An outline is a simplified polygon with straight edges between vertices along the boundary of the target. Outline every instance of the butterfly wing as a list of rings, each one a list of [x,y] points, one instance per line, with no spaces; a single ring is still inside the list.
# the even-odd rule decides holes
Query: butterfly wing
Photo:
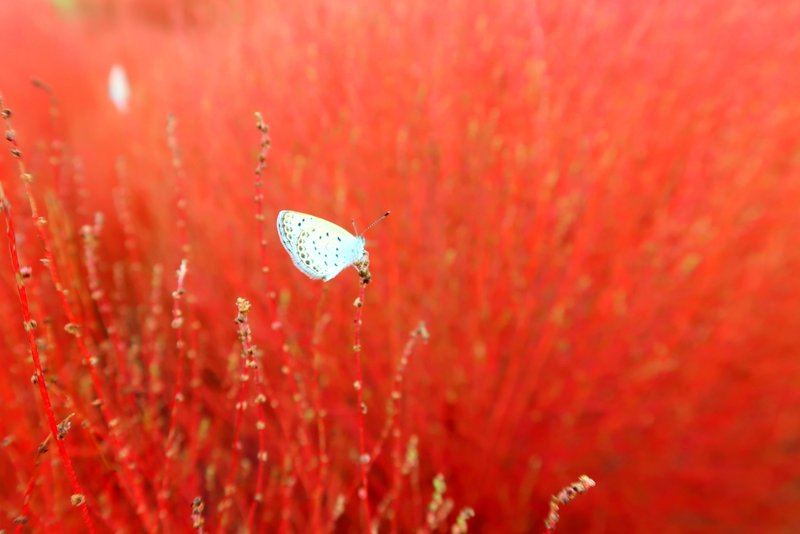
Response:
[[[341,227],[318,217],[285,209],[278,214],[277,226],[280,239],[296,267],[312,279],[330,280],[345,268],[361,258],[364,254],[364,238],[355,236]]]
[[[289,210],[284,210],[278,213],[277,224],[277,228],[280,240],[295,265],[301,272],[314,279],[321,279],[320,275],[306,263],[305,258],[301,258],[298,248],[298,240],[303,232],[302,227],[308,219],[309,215]]]

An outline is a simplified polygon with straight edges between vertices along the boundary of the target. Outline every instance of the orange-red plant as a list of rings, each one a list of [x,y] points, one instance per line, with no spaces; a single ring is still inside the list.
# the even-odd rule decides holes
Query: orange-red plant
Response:
[[[0,3],[0,90],[14,125],[0,156],[0,197],[9,225],[0,242],[0,528],[7,531],[256,532],[406,532],[659,531],[785,531],[800,523],[800,410],[800,281],[800,136],[800,6],[796,2],[637,0],[367,1],[34,0]],[[370,287],[350,268],[328,283],[313,282],[295,269],[276,238],[274,219],[281,208],[312,213],[347,227],[391,208],[392,216],[368,234]],[[127,72],[131,100],[119,107],[108,95],[108,76],[115,64]],[[572,503],[574,480],[598,482]]]

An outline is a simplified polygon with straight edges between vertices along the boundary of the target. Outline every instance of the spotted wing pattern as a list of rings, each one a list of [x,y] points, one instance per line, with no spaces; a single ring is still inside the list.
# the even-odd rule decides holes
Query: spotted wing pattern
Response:
[[[287,210],[278,213],[277,228],[281,242],[297,268],[312,279],[330,280],[345,268],[357,261],[365,254],[363,237],[353,235],[341,227],[323,219],[308,214]]]

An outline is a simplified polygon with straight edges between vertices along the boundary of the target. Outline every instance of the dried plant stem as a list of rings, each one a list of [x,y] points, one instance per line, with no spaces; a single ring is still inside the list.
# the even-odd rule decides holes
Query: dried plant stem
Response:
[[[573,500],[579,495],[584,493],[596,485],[595,481],[585,475],[581,475],[577,481],[564,488],[558,493],[552,496],[550,502],[550,506],[548,515],[544,521],[545,528],[545,532],[550,533],[554,531],[560,518],[559,511],[560,506],[566,505]]]
[[[426,326],[424,322],[420,321],[419,325],[410,334],[397,365],[394,376],[390,399],[387,403],[387,412],[388,416],[380,435],[372,450],[371,461],[373,464],[381,454],[383,446],[391,434],[395,427],[400,408],[400,401],[402,397],[403,382],[406,369],[413,351],[420,339],[426,343],[430,337]]]
[[[394,376],[390,399],[387,403],[387,418],[380,435],[372,449],[370,468],[377,460],[381,454],[386,442],[390,436],[394,437],[395,448],[393,453],[394,459],[394,467],[392,477],[392,485],[377,510],[372,530],[378,530],[380,521],[389,510],[391,505],[397,501],[400,489],[399,464],[397,458],[399,454],[399,440],[401,432],[397,426],[397,420],[400,410],[400,402],[402,398],[402,389],[405,372],[414,349],[420,339],[427,343],[429,335],[425,322],[420,321],[418,327],[411,332],[398,362]],[[393,512],[392,517],[392,526],[396,525],[396,518]]]
[[[35,370],[35,380],[44,404],[44,408],[50,430],[53,435],[57,435],[58,431],[56,419],[47,388],[35,334],[36,323],[31,316],[27,293],[22,279],[20,275],[21,269],[17,249],[16,234],[11,215],[11,206],[6,196],[2,185],[0,185],[0,209],[3,213],[5,218],[10,258],[17,282],[17,290],[22,312],[24,325]],[[73,464],[63,441],[57,440],[59,455],[66,469],[71,485],[73,493],[71,499],[73,505],[80,508],[81,515],[88,531],[94,533],[95,529],[86,504],[86,497],[75,472]],[[4,107],[0,99],[0,110]],[[4,108],[2,113],[7,113]]]
[[[206,436],[203,435],[204,421],[208,421],[204,418],[205,407],[203,389],[204,381],[202,377],[202,371],[199,359],[201,352],[201,323],[198,319],[196,307],[190,307],[189,311],[191,323],[189,334],[190,345],[187,353],[190,369],[189,389],[190,395],[189,405],[191,408],[186,426],[187,430],[188,448],[186,464],[192,466],[197,465],[201,461],[202,449]],[[195,491],[199,494],[205,492],[205,484],[202,477],[196,477],[193,483]],[[205,520],[201,513],[201,527],[205,526]],[[202,355],[207,347],[204,343]],[[200,527],[197,531],[204,531]]]
[[[294,477],[290,474],[295,468],[297,451],[286,428],[279,417],[276,420],[282,439],[277,445],[279,452],[285,457],[284,482],[281,497],[280,525],[279,532],[287,532],[289,528],[289,523],[291,508],[291,493],[294,483]],[[255,359],[251,359],[251,367],[255,372],[255,380],[256,396],[254,401],[257,411],[258,421],[266,423],[264,405],[267,404],[275,410],[278,406],[277,396],[268,379]],[[259,476],[256,483],[256,496],[262,496],[251,504],[251,512],[255,503],[263,501],[263,470],[267,460],[265,425],[257,423],[256,427],[259,433]],[[251,358],[255,356],[256,350],[252,347]]]
[[[43,457],[49,451],[49,443],[53,436],[51,432],[38,446],[33,471],[25,490],[23,498],[23,506],[18,517],[15,521],[17,525],[15,529],[15,534],[20,534],[23,530],[24,526],[30,522],[30,502],[34,486],[39,477],[40,471],[39,466]],[[71,419],[75,414],[70,414],[56,426],[60,429],[68,428]]]
[[[271,404],[275,406],[275,397],[268,382],[262,379],[255,356],[257,350],[252,341],[252,333],[247,316],[251,308],[250,302],[240,297],[237,301],[238,314],[235,321],[238,328],[238,336],[242,346],[241,360],[234,430],[234,447],[228,479],[224,487],[224,499],[221,504],[219,532],[224,531],[227,510],[230,506],[236,473],[242,446],[240,438],[243,415],[249,404],[247,397],[248,386],[254,377],[250,370],[254,371],[258,388],[258,392],[253,402],[256,408],[257,416],[256,426],[259,442],[258,462],[256,488],[253,501],[249,508],[247,520],[248,529],[252,531],[255,516],[256,506],[264,500],[263,490],[264,482],[264,470],[267,459],[266,442],[266,416],[263,405],[271,398]]]
[[[159,519],[165,530],[169,530],[166,520],[169,516],[167,506],[169,495],[167,485],[171,477],[171,469],[176,452],[174,449],[177,430],[178,406],[182,403],[185,397],[183,390],[183,378],[186,355],[186,344],[184,340],[184,319],[181,304],[185,289],[185,282],[188,266],[188,260],[183,259],[176,273],[177,281],[176,288],[172,295],[173,301],[171,326],[175,331],[177,356],[175,385],[170,407],[170,419],[165,447],[165,456],[160,487],[157,498]]]
[[[238,375],[234,422],[233,447],[230,457],[230,466],[227,479],[223,486],[223,496],[218,506],[219,517],[217,533],[224,533],[227,522],[227,513],[232,504],[232,498],[235,491],[234,483],[238,469],[242,447],[241,438],[241,429],[244,411],[247,407],[245,381],[243,377],[247,374],[246,360],[241,357]]]
[[[264,498],[263,492],[265,467],[268,457],[266,446],[266,420],[264,406],[266,399],[264,395],[259,393],[254,400],[257,414],[256,428],[259,442],[259,450],[257,456],[257,476],[254,497],[249,509],[247,519],[247,527],[250,532],[254,531],[255,514],[257,505],[263,502]],[[247,382],[251,382],[253,378],[250,374],[251,369],[256,375],[256,380],[261,384],[260,375],[256,358],[256,348],[252,341],[252,333],[247,316],[250,310],[250,303],[244,299],[238,299],[237,304],[239,312],[236,319],[236,323],[238,327],[238,334],[242,347],[242,356],[245,362],[246,373],[242,378]]]
[[[187,201],[185,197],[184,185],[186,178],[186,174],[182,164],[182,159],[179,146],[176,135],[176,119],[174,115],[170,114],[167,119],[167,142],[172,158],[172,164],[175,176],[176,221],[180,254],[184,257],[188,257],[190,249],[187,230],[188,225],[187,220]]]
[[[115,423],[119,420],[112,414],[105,400],[101,381],[97,368],[97,358],[91,356],[85,342],[81,328],[81,324],[67,297],[68,291],[63,285],[57,263],[52,251],[51,237],[48,231],[47,219],[40,215],[32,190],[33,177],[26,170],[22,154],[17,142],[11,122],[10,113],[3,115],[7,131],[6,137],[17,155],[18,170],[29,205],[33,224],[43,248],[45,257],[42,262],[47,268],[56,290],[58,297],[67,320],[65,330],[74,337],[83,363],[88,370],[96,399],[93,404],[98,406],[102,417],[109,429],[109,439],[114,456],[124,465],[129,476],[125,477],[118,471],[118,480],[125,493],[131,492],[137,511],[149,532],[155,532],[155,526],[149,511],[142,487],[136,460],[129,457],[129,450],[121,440],[119,426]],[[36,87],[45,88],[51,99],[51,119],[59,114],[51,91],[39,82]],[[0,99],[0,109],[3,103]]]
[[[284,374],[290,376],[289,384],[291,397],[294,401],[296,407],[297,427],[297,436],[303,456],[303,462],[294,462],[294,468],[303,481],[303,471],[313,464],[310,440],[305,424],[304,414],[308,412],[310,408],[307,394],[302,386],[301,377],[289,352],[286,336],[283,324],[279,317],[276,302],[277,295],[275,291],[270,289],[269,271],[264,209],[264,181],[263,176],[266,169],[267,159],[271,146],[271,140],[268,126],[259,112],[255,112],[256,126],[260,134],[258,160],[254,173],[255,177],[254,188],[254,205],[262,273],[264,278],[267,295],[266,299],[270,321],[275,343],[280,349]]]
[[[425,519],[426,524],[420,530],[420,534],[432,532],[436,532],[452,510],[453,506],[453,500],[445,497],[447,487],[445,478],[443,474],[439,473],[434,478],[432,484],[434,490],[427,508]]]
[[[200,496],[194,498],[192,502],[191,513],[192,528],[196,530],[198,534],[204,534],[205,530],[204,531],[205,520],[204,516],[205,504]]]
[[[121,471],[117,471],[117,477],[121,487],[126,493],[132,492],[137,514],[141,517],[147,532],[156,532],[156,525],[142,488],[138,460],[131,455],[130,450],[123,442],[118,418],[113,415],[104,399],[101,382],[97,369],[97,358],[90,355],[84,339],[80,324],[71,305],[66,298],[66,292],[61,287],[61,283],[55,262],[46,246],[46,255],[48,253],[50,273],[59,294],[68,322],[65,329],[74,336],[84,364],[88,368],[96,399],[93,404],[99,407],[102,417],[109,429],[108,435],[113,453],[127,471],[127,477]]]
[[[259,402],[259,398],[255,399],[257,415],[256,427],[259,445],[259,451],[257,455],[257,473],[254,496],[249,509],[247,519],[247,528],[249,532],[255,532],[254,526],[257,506],[264,502],[264,493],[265,467],[268,460],[268,454],[266,450],[266,435],[265,430],[266,422],[263,401]]]
[[[184,333],[184,312],[181,304],[185,293],[185,279],[187,274],[190,248],[188,241],[187,220],[186,214],[187,202],[185,196],[184,185],[186,178],[176,134],[176,117],[171,114],[167,116],[166,133],[167,146],[170,152],[174,179],[176,226],[180,253],[182,257],[179,267],[176,273],[177,279],[176,289],[172,294],[171,328],[175,331],[175,343],[177,356],[174,389],[170,399],[170,415],[165,446],[165,456],[160,487],[157,497],[159,516],[163,528],[168,531],[170,526],[166,524],[169,515],[167,506],[170,494],[168,487],[172,474],[173,459],[177,453],[175,446],[179,405],[185,400],[184,385],[184,368],[186,364],[186,343]]]
[[[370,532],[372,521],[369,498],[368,474],[370,459],[366,449],[365,428],[365,419],[367,408],[363,398],[363,381],[361,361],[361,330],[366,288],[368,277],[362,275],[362,279],[359,286],[359,296],[355,303],[356,309],[354,323],[355,327],[353,348],[356,362],[356,381],[354,385],[357,396],[358,437],[359,447],[359,465],[361,484],[358,494],[359,498],[362,502],[365,522],[365,532]],[[360,271],[368,274],[366,263]]]
[[[316,483],[312,495],[311,532],[322,532],[322,510],[325,490],[327,486],[329,467],[326,420],[326,414],[322,409],[321,392],[322,388],[320,372],[321,358],[320,348],[323,330],[330,320],[330,315],[323,312],[327,294],[327,286],[323,286],[323,292],[317,306],[311,344],[311,350],[312,354],[311,363],[313,378],[310,382],[316,423],[318,464]]]
[[[113,199],[121,229],[126,255],[130,258],[129,267],[133,284],[133,290],[137,303],[136,312],[138,312],[146,296],[146,286],[140,248],[137,242],[137,229],[130,203],[131,191],[126,168],[125,158],[119,157],[115,165],[118,182],[118,186],[112,192]]]
[[[37,455],[33,471],[31,475],[23,495],[23,505],[19,514],[15,520],[17,523],[15,530],[15,534],[22,534],[24,526],[30,523],[30,502],[34,487],[39,477],[40,473],[39,466],[42,454],[40,450]]]
[[[188,465],[196,465],[198,457],[200,444],[199,433],[200,423],[203,409],[200,400],[199,389],[202,384],[201,370],[198,361],[198,357],[200,352],[199,345],[199,333],[201,328],[201,324],[196,318],[194,310],[190,307],[190,314],[191,324],[189,334],[189,348],[187,352],[187,358],[190,367],[189,371],[190,375],[189,384],[191,413],[190,411],[190,419],[187,424],[187,428],[189,428],[189,456],[187,461]]]
[[[127,400],[130,407],[134,412],[137,408],[135,396],[131,386],[127,360],[127,349],[121,335],[113,313],[113,308],[100,280],[99,267],[100,262],[97,252],[100,234],[104,221],[101,213],[97,213],[95,219],[95,225],[83,225],[81,232],[84,242],[84,250],[88,283],[92,300],[96,302],[101,320],[110,338],[117,362],[118,371],[117,376],[117,389],[120,394],[127,391]]]
[[[158,339],[158,332],[164,310],[161,301],[163,286],[163,266],[159,264],[152,265],[149,300],[149,310],[144,322],[143,333],[143,352],[149,353],[148,372],[148,411],[152,416],[154,422],[150,430],[159,434],[163,434],[159,417],[160,407],[159,409],[158,395],[163,388],[160,368],[163,360],[163,349]]]
[[[294,477],[290,475],[290,471],[294,471],[309,492],[314,492],[306,476],[306,472],[313,464],[313,457],[310,440],[305,424],[304,414],[308,412],[310,407],[301,376],[290,353],[283,324],[279,317],[276,303],[277,293],[270,288],[269,271],[264,209],[263,176],[271,143],[268,126],[259,112],[255,112],[256,126],[260,135],[260,145],[255,172],[254,193],[253,197],[261,266],[267,292],[267,304],[274,344],[279,347],[282,360],[281,373],[289,377],[290,398],[294,401],[297,438],[302,456],[302,461],[292,461],[289,457],[284,467],[285,480],[281,490],[281,506],[279,532],[286,532],[289,527],[289,519],[291,490],[294,484]],[[275,394],[264,390],[270,388],[261,369],[256,369],[256,375],[258,380],[259,396],[263,398],[265,393],[272,399],[276,399]],[[290,439],[286,430],[288,426],[279,412],[277,420],[285,439],[288,443]],[[259,468],[263,467],[263,462],[259,462]]]
[[[271,140],[269,134],[269,128],[264,121],[262,116],[258,111],[255,114],[257,128],[260,134],[260,147],[257,165],[254,172],[255,176],[255,180],[254,185],[255,189],[253,198],[255,206],[255,218],[258,223],[258,229],[259,245],[262,273],[266,276],[269,271],[267,260],[268,255],[265,228],[264,201],[263,186],[264,188],[263,174],[266,168],[266,161],[271,145]],[[268,303],[273,320],[277,320],[277,316],[275,308],[275,298],[269,298]]]
[[[47,95],[48,101],[48,121],[47,128],[49,143],[49,147],[48,160],[51,168],[54,188],[59,194],[64,194],[63,166],[65,149],[64,136],[65,124],[61,119],[61,111],[58,99],[51,87],[42,81],[37,79],[33,79],[32,84]]]

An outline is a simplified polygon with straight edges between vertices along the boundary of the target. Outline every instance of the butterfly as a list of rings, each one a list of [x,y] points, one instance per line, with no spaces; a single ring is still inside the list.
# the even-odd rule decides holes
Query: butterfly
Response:
[[[125,70],[120,64],[114,64],[110,70],[108,78],[108,91],[110,99],[119,112],[124,113],[128,111],[128,105],[131,91],[127,75]]]
[[[368,254],[365,249],[365,239],[362,234],[354,235],[340,226],[315,216],[291,210],[281,210],[277,218],[277,230],[282,244],[289,254],[295,266],[312,279],[331,280],[347,267],[362,261]],[[388,212],[370,225],[367,230],[390,214]]]

